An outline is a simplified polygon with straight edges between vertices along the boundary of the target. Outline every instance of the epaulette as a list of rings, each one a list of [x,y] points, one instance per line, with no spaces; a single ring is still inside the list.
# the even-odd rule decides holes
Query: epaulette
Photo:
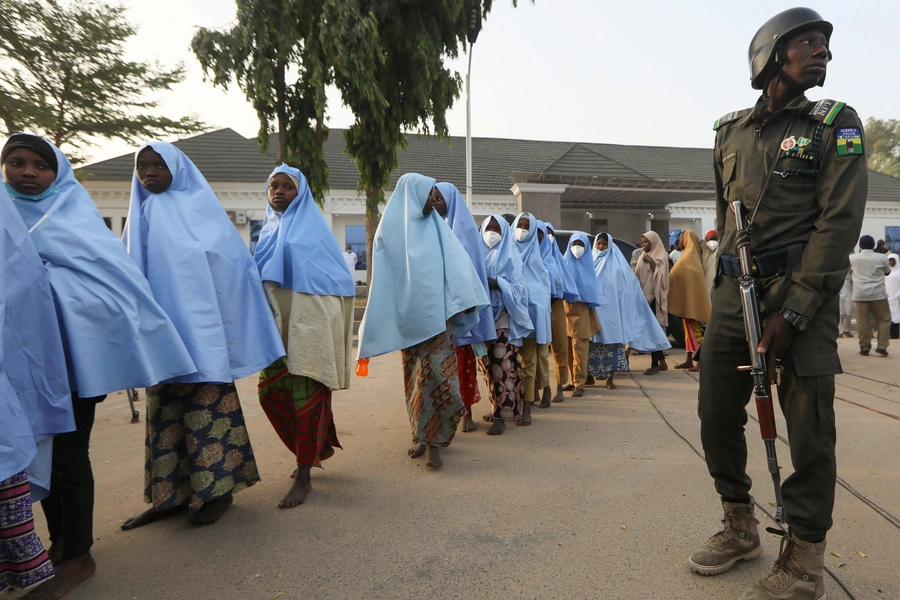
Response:
[[[846,103],[828,99],[822,99],[811,106],[806,115],[812,120],[818,121],[826,125],[832,125],[835,121],[842,110],[846,105]]]
[[[713,129],[714,131],[723,125],[734,121],[742,117],[753,109],[748,108],[743,110],[735,111],[731,112],[724,115],[720,118],[714,122]]]

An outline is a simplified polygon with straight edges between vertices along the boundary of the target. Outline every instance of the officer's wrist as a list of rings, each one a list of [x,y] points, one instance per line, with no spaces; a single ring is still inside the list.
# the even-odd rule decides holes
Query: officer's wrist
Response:
[[[809,318],[786,308],[781,308],[778,313],[778,315],[785,319],[789,323],[790,323],[796,332],[801,332],[805,330],[809,323]]]

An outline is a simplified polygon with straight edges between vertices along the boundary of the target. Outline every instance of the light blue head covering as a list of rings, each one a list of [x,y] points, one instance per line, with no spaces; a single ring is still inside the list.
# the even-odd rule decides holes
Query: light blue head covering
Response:
[[[48,494],[52,452],[52,435],[74,431],[75,427],[64,351],[58,321],[52,317],[56,312],[46,271],[32,240],[4,187],[0,186],[0,305],[0,331],[3,335],[0,350],[0,468],[0,482],[27,468],[34,501],[39,500]]]
[[[307,180],[299,169],[282,164],[269,175],[269,180],[279,172],[293,177],[298,182],[298,195],[282,215],[269,205],[256,249],[255,258],[262,281],[275,281],[281,287],[308,294],[328,296],[355,297],[355,284],[344,259],[338,243],[320,210],[313,199]]]
[[[481,241],[486,253],[485,263],[487,278],[496,279],[499,290],[490,290],[492,313],[495,322],[505,308],[509,316],[509,329],[508,342],[519,347],[523,339],[533,334],[534,328],[529,314],[528,291],[525,283],[522,260],[513,238],[511,229],[505,219],[499,215],[491,215],[482,222],[481,230],[482,236],[492,218],[500,225],[502,239],[494,248],[489,248],[482,237]]]
[[[140,147],[135,155],[136,159],[142,150],[149,147],[163,158],[172,176],[171,187],[160,193],[151,193],[133,176],[131,202],[128,220],[123,238],[132,257],[149,281],[155,297],[174,323],[197,367],[194,373],[170,379],[169,382],[229,382],[258,372],[286,354],[253,259],[245,243],[229,219],[215,194],[197,168],[183,152],[171,144],[154,142]]]
[[[551,298],[562,298],[564,295],[564,284],[560,264],[556,258],[555,241],[551,240],[547,233],[547,228],[544,222],[537,220],[537,230],[543,233],[543,239],[538,242],[543,263],[548,272],[550,282]]]
[[[569,302],[576,302],[580,300],[575,281],[570,269],[563,259],[563,255],[554,234],[553,244],[555,251],[554,257],[558,265],[563,283],[563,298]],[[550,222],[545,222],[545,226],[548,231],[555,231],[554,227]]]
[[[552,339],[550,320],[550,312],[551,290],[550,277],[541,256],[537,238],[537,220],[531,213],[522,212],[514,220],[511,229],[516,229],[519,221],[523,217],[529,220],[530,224],[526,237],[522,240],[515,240],[522,258],[526,285],[528,289],[529,305],[529,311],[535,330],[534,336],[538,344],[548,344]]]
[[[180,375],[193,373],[196,369],[174,325],[154,298],[148,283],[122,244],[105,225],[96,206],[83,186],[76,180],[71,165],[65,155],[51,143],[59,164],[55,185],[57,192],[39,199],[13,192],[13,200],[45,265],[54,296],[65,348],[71,388],[84,398],[99,396],[124,389],[146,387]]]
[[[600,304],[600,291],[593,268],[590,238],[585,233],[576,230],[569,239],[568,247],[563,259],[574,277],[580,300],[593,308]],[[572,243],[580,240],[584,245],[585,252],[581,257],[576,259],[572,252]]]
[[[607,344],[627,344],[640,351],[647,352],[668,349],[671,345],[644,297],[638,280],[628,261],[613,241],[613,237],[607,233],[608,241],[608,249],[604,255],[593,259],[594,270],[601,294],[600,305],[595,309],[603,329],[593,337],[592,342]],[[597,239],[601,234],[595,237],[591,248],[595,247]]]
[[[422,212],[435,180],[418,174],[405,174],[398,181],[379,223],[373,244],[372,277],[367,306],[360,329],[359,358],[374,356],[411,347],[447,330],[447,321],[454,336],[463,336],[478,324],[480,310],[491,305],[487,292],[469,256],[446,222],[434,210],[426,217]],[[468,315],[460,313],[472,307],[477,309]]]
[[[444,198],[447,206],[446,222],[468,254],[487,292],[487,278],[484,265],[485,245],[470,211],[459,191],[452,183],[442,182],[435,185]],[[479,322],[469,333],[455,338],[455,346],[460,347],[480,342],[490,341],[496,339],[496,330],[490,309],[479,311]]]

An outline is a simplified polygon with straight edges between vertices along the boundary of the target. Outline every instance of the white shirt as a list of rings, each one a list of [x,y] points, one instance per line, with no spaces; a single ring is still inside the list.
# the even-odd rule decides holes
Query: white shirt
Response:
[[[351,251],[343,254],[344,259],[350,272],[352,273],[355,271],[358,258],[357,254]]]
[[[885,275],[889,274],[891,270],[887,255],[876,253],[870,249],[866,249],[850,256],[850,273],[852,277],[854,301],[874,301],[888,299],[885,285]]]

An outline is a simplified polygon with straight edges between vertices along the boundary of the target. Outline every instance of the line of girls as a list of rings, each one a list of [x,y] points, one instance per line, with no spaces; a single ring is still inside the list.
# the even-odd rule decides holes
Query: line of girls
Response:
[[[210,186],[190,159],[172,144],[150,142],[136,151],[129,213],[122,241],[112,234],[62,151],[34,134],[11,136],[0,153],[3,181],[0,191],[0,292],[2,296],[0,370],[0,588],[37,586],[26,594],[26,600],[59,599],[94,573],[93,544],[94,482],[88,448],[96,407],[110,392],[146,387],[146,448],[144,499],[152,508],[123,522],[126,531],[187,510],[193,500],[199,507],[187,520],[198,526],[216,522],[231,504],[235,494],[261,480],[234,381],[259,372],[259,401],[280,438],[296,457],[297,467],[281,508],[302,504],[310,490],[310,469],[340,448],[332,416],[331,391],[349,387],[355,286],[337,243],[299,170],[279,165],[265,182],[269,205],[254,259]],[[49,551],[34,532],[32,502],[40,501],[50,533]]]
[[[461,421],[465,432],[476,430],[472,415],[473,405],[480,400],[477,381],[479,364],[492,407],[483,419],[492,423],[487,434],[502,435],[508,420],[525,427],[532,423],[531,406],[538,401],[540,408],[549,408],[552,402],[562,402],[567,389],[580,398],[591,379],[606,380],[607,389],[615,389],[614,373],[628,370],[627,346],[643,352],[661,352],[671,346],[629,263],[606,232],[591,239],[584,232],[573,233],[564,254],[557,245],[552,224],[540,222],[528,211],[508,220],[499,214],[486,218],[479,228],[456,187],[419,174],[405,174],[399,179],[374,236],[371,283],[366,311],[360,329],[359,360],[401,350],[405,393],[413,442],[407,453],[414,459],[425,455],[427,467],[441,467],[440,448],[450,445]],[[556,395],[550,389],[550,355],[555,368]]]

